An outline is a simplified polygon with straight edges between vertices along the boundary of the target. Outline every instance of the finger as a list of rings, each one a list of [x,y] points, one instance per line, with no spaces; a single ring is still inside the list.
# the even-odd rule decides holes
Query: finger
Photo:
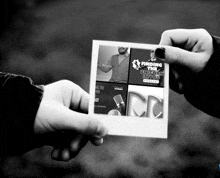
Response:
[[[89,94],[80,87],[78,86],[74,86],[74,88],[72,90],[71,105],[71,109],[76,111],[80,111],[84,113],[88,113],[89,99]]]
[[[197,39],[196,35],[192,35],[192,30],[182,29],[175,29],[171,30],[168,30],[162,33],[160,41],[160,43],[158,44],[163,45],[176,46],[180,46],[185,49],[187,50],[191,47],[189,46],[194,46],[194,44],[198,41],[198,37]],[[190,42],[189,40],[190,38]]]
[[[69,148],[63,149],[61,153],[60,158],[63,161],[68,161],[76,157],[85,145],[87,144],[88,140],[88,136],[79,135],[70,142]]]
[[[158,48],[155,51],[155,56],[159,59],[170,64],[176,64],[178,65],[187,67],[193,70],[198,72],[202,70],[206,64],[208,60],[209,59],[205,53],[196,53],[187,51],[177,47],[165,46]]]
[[[103,144],[103,138],[93,137],[91,137],[90,140],[91,143],[96,146],[99,146]]]
[[[44,88],[47,88],[47,95],[44,96],[47,96],[47,100],[58,100],[60,103],[60,98],[61,100],[62,99],[63,104],[67,107],[71,107],[74,110],[86,113],[88,113],[89,95],[86,91],[84,91],[81,87],[74,83],[70,81],[66,80],[62,80],[48,85]],[[55,95],[54,97],[54,90],[57,90],[57,92],[61,93],[61,98],[59,96]]]
[[[54,148],[51,153],[51,158],[55,160],[58,160],[59,156],[59,153],[60,149],[56,148]]]
[[[172,66],[170,66],[169,70],[170,68],[169,82],[170,88],[176,92],[179,93],[179,87],[178,82],[179,76],[177,72],[173,69],[172,70]]]
[[[195,49],[194,47],[197,47],[197,50],[204,47],[205,51],[206,50],[210,47],[206,46],[212,41],[211,35],[204,29],[175,29],[171,30],[168,30],[162,33],[159,45],[165,45],[179,47],[189,51],[194,51]],[[194,48],[194,50],[192,49]]]
[[[108,131],[107,130],[103,125],[103,124],[96,119],[86,114],[79,113],[71,110],[63,106],[59,106],[58,104],[53,106],[53,113],[52,111],[53,117],[53,126],[55,130],[70,130],[78,132],[79,134],[88,135],[95,135],[100,136],[102,137],[106,135]]]
[[[179,94],[183,94],[184,92],[184,87],[183,82],[178,82],[178,92]]]
[[[62,143],[60,142],[53,146],[55,147],[52,152],[51,155],[52,159],[59,161],[68,161],[73,158],[77,156],[83,147],[85,146],[89,139],[88,136],[78,135],[71,141],[65,141],[65,143]]]
[[[182,81],[177,81],[173,82],[171,85],[170,83],[170,88],[174,91],[180,94],[183,94],[184,92],[184,86]]]
[[[63,161],[69,161],[71,158],[70,154],[71,155],[69,148],[68,150],[68,148],[64,148],[60,153],[60,160]]]
[[[51,154],[51,158],[57,161],[69,161],[71,159],[70,154],[70,152],[68,148],[56,148],[52,150]]]
[[[179,80],[181,76],[180,75],[178,71],[178,69],[175,69],[177,68],[173,65],[171,65],[169,69],[170,69],[170,74],[173,76],[174,80]]]
[[[69,143],[68,139],[65,139],[65,138],[61,132],[60,134],[55,136],[56,137],[51,137],[53,140],[53,144],[52,146],[54,147],[51,153],[51,158],[58,161],[67,160],[68,160],[69,155],[68,151],[68,147]]]
[[[163,33],[159,44],[165,48],[166,48],[166,54],[163,55],[163,57],[157,57],[160,58],[165,58],[165,62],[172,63],[176,63],[187,66],[188,67],[197,71],[201,71],[203,69],[210,57],[213,52],[213,48],[212,39],[211,35],[205,30],[203,29],[175,29],[173,30],[168,30]],[[172,46],[177,48],[169,48],[164,46]],[[163,54],[161,51],[159,54]]]
[[[89,139],[89,137],[84,135],[79,135],[78,137],[73,140],[72,140],[70,144],[70,148],[71,154],[74,154],[75,152],[79,152],[87,143]]]

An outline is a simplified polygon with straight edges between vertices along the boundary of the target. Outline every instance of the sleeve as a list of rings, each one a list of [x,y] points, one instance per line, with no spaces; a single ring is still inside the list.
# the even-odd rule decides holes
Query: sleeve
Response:
[[[112,64],[113,56],[107,61],[106,65],[109,66],[111,66],[112,69]]]
[[[100,70],[106,73],[110,71],[112,68],[112,56],[107,62],[106,64],[103,64],[97,67],[100,69]]]
[[[185,97],[192,105],[206,113],[214,117],[220,118],[220,38],[215,36],[213,36],[213,43],[214,51],[211,57],[207,63],[206,66],[203,71],[199,73],[194,76],[188,76],[188,78],[187,87],[184,87],[184,93]]]
[[[41,142],[38,139],[34,133],[34,120],[40,103],[42,98],[43,92],[43,86],[37,86],[33,85],[31,79],[27,77],[4,73],[0,73],[0,134],[1,144],[0,149],[1,157],[12,156],[20,155],[34,148],[42,146]]]

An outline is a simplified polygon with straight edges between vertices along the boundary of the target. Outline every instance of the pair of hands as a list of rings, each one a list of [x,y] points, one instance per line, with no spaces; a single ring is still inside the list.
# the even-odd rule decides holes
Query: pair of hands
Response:
[[[103,142],[103,137],[107,135],[107,130],[96,118],[92,118],[86,114],[88,111],[89,98],[88,94],[77,85],[69,81],[63,80],[45,86],[44,95],[37,113],[34,125],[34,129],[37,134],[53,135],[52,137],[48,137],[54,148],[52,152],[52,158],[58,160],[67,161],[75,157],[86,144],[89,141],[95,145],[101,145]],[[188,73],[195,75],[203,70],[213,52],[212,38],[208,32],[202,29],[187,30],[185,29],[178,29],[174,30],[169,30],[164,32],[161,37],[160,44],[159,42],[160,48],[155,49],[155,54],[157,58],[171,64],[170,71],[170,88],[179,93],[184,93],[185,86],[187,86],[187,80],[183,77]]]

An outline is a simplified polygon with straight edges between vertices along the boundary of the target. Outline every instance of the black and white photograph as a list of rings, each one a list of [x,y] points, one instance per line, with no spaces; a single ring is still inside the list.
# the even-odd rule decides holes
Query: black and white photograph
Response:
[[[130,43],[115,41],[94,40],[92,48],[90,90],[90,94],[89,115],[97,117],[99,121],[101,121],[108,130],[109,135],[144,137],[167,138],[168,129],[169,95],[169,65],[160,60],[155,57],[155,50],[161,47],[158,45],[152,44]],[[127,55],[121,59],[121,63],[119,65],[120,55],[113,56],[107,64],[102,66],[102,70],[112,68],[113,65],[113,71],[111,79],[108,81],[99,81],[98,79],[100,74],[99,70],[100,66],[100,60],[109,53],[112,54],[112,49],[117,49]],[[126,52],[129,48],[130,53]],[[127,79],[122,82],[122,79]],[[122,71],[122,75],[117,75],[121,73]]]
[[[134,178],[220,178],[220,171],[220,54],[220,0],[82,0],[0,0],[0,6],[1,12],[0,41],[0,178]],[[124,72],[120,77],[113,74],[113,67],[110,59],[115,55],[121,56],[118,64],[125,59],[129,53],[129,68],[138,78],[126,78]],[[165,79],[163,64],[169,65],[168,101],[166,105],[169,109],[167,115],[163,112]],[[101,44],[96,52],[97,63],[93,65],[93,41],[123,42],[123,44]],[[129,44],[139,44],[152,44],[156,47],[143,52],[132,50]],[[136,53],[146,53],[146,58],[131,56]],[[108,66],[109,71],[103,68],[99,69],[97,65]],[[134,122],[141,119],[147,125]],[[115,91],[110,95],[104,91],[111,90]],[[91,85],[95,95],[91,96]],[[96,114],[89,114],[89,108]],[[156,127],[150,127],[153,121]],[[167,132],[165,139],[161,137]],[[147,100],[152,102],[148,106]],[[103,95],[108,101],[103,100]],[[92,86],[91,80],[95,81]]]

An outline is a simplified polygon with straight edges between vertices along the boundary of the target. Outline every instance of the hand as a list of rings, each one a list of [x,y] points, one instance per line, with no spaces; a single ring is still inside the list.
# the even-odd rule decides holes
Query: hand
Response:
[[[190,30],[186,29],[177,29],[171,30],[166,31],[162,34],[161,39],[159,45],[162,47],[155,50],[155,55],[162,60],[170,64],[170,88],[179,93],[184,93],[189,85],[188,86],[189,82],[193,82],[191,79],[205,68],[206,65],[213,52],[213,48],[212,39],[211,35],[204,29],[194,29]]]
[[[99,63],[97,63],[99,64],[96,66],[101,67],[104,65]]]
[[[95,145],[101,145],[103,141],[103,137],[107,134],[107,130],[99,121],[94,118],[92,118],[86,114],[88,111],[89,95],[77,85],[69,81],[63,80],[44,86],[44,94],[38,111],[36,117],[35,121],[34,126],[35,133],[44,135],[49,144],[53,145],[54,149],[52,152],[52,159],[67,161],[76,156],[79,152],[86,144],[89,140]]]

